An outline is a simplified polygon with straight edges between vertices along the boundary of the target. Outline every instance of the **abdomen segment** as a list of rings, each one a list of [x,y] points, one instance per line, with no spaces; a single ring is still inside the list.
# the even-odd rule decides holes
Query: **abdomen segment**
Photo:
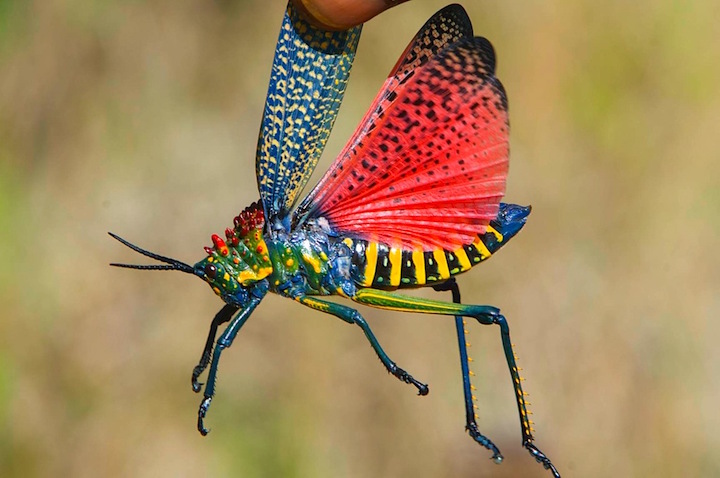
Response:
[[[486,232],[477,236],[473,242],[451,250],[436,248],[428,251],[403,249],[389,246],[383,243],[351,238],[346,238],[342,241],[352,250],[353,278],[360,287],[386,288],[418,287],[443,282],[453,276],[466,271],[488,258],[518,232],[524,225],[531,208],[509,204],[501,204],[497,218],[490,223]]]

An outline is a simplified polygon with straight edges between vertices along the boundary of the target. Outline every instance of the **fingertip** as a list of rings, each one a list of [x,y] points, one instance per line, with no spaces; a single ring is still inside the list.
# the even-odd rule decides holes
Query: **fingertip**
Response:
[[[361,24],[388,9],[409,0],[291,0],[300,11],[315,25],[325,29],[334,30],[345,30]]]

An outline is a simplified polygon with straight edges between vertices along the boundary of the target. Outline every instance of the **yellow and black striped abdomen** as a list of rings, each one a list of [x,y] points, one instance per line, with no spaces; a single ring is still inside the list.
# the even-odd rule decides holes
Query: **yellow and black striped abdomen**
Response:
[[[442,282],[457,274],[464,272],[488,258],[519,232],[525,224],[532,208],[511,204],[501,203],[497,218],[489,223],[484,234],[479,234],[472,243],[450,250],[439,248],[430,251],[416,250],[408,250],[390,247],[384,244],[360,239],[346,238],[342,241],[352,250],[352,274],[355,281],[360,287],[387,288],[418,287]]]
[[[344,243],[353,251],[352,260],[355,281],[362,287],[387,288],[417,287],[442,282],[457,274],[467,271],[477,264],[487,259],[503,242],[503,235],[490,226],[487,233],[478,236],[474,242],[452,250],[437,248],[431,251],[407,250],[391,247],[381,243],[357,239],[345,238]]]

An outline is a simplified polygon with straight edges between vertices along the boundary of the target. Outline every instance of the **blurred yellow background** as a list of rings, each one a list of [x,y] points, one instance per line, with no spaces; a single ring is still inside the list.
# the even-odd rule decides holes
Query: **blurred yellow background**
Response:
[[[223,357],[218,394],[206,422],[213,432],[203,439],[194,428],[200,396],[190,390],[190,372],[198,359],[211,318],[222,304],[206,285],[184,274],[110,269],[109,261],[139,262],[141,258],[106,236],[109,229],[148,249],[192,263],[243,207],[257,199],[253,154],[273,53],[285,1],[176,1],[1,0],[0,13],[0,476],[427,477],[549,477],[523,449],[512,390],[496,328],[470,326],[481,428],[501,448],[507,460],[499,467],[465,435],[461,381],[452,319],[361,309],[391,357],[432,388],[425,398],[386,374],[359,329],[274,296],[267,298]],[[509,319],[535,414],[537,443],[566,477],[720,476],[720,346],[720,161],[720,65],[719,4],[711,2],[520,2],[464,1],[477,33],[492,40],[510,103],[512,162],[507,201],[534,205],[528,225],[495,259],[459,278],[465,302],[499,305]],[[444,1],[413,0],[366,24],[343,107],[315,179],[319,177],[349,136],[407,42]]]

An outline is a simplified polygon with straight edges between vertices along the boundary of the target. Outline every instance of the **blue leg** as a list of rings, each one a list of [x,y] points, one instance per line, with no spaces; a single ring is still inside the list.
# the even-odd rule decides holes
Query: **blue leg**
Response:
[[[552,473],[555,478],[560,478],[560,474],[551,461],[533,442],[534,438],[532,434],[532,422],[529,418],[529,413],[527,409],[527,403],[525,399],[526,394],[522,390],[521,383],[522,379],[519,374],[519,369],[516,363],[515,355],[510,337],[508,324],[506,319],[503,315],[497,314],[498,315],[484,322],[478,318],[476,319],[482,323],[493,324],[499,325],[501,332],[501,337],[506,360],[510,370],[516,395],[516,401],[520,417],[523,445],[536,460]]]
[[[262,297],[258,297],[252,296],[249,301],[230,322],[228,326],[217,341],[213,354],[208,375],[207,383],[205,387],[204,397],[198,411],[198,420],[197,425],[198,429],[202,435],[206,435],[210,431],[205,428],[203,422],[215,393],[215,389],[217,373],[217,369],[222,351],[226,348],[230,347],[240,329],[245,323],[262,299]]]
[[[503,457],[499,450],[493,442],[479,431],[476,420],[474,400],[470,378],[469,363],[467,348],[464,317],[455,315],[455,321],[460,357],[466,413],[466,429],[471,437],[478,443],[489,450],[493,453],[492,459],[497,463],[502,463]],[[460,291],[455,278],[438,285],[432,287],[437,291],[452,291],[453,302],[459,304],[461,303]]]
[[[382,290],[365,288],[357,290],[350,298],[356,302],[375,307],[385,309],[412,312],[470,317],[485,325],[496,325],[500,327],[502,343],[506,360],[511,376],[520,417],[523,445],[535,459],[551,472],[555,478],[560,478],[559,473],[548,457],[544,454],[534,445],[532,433],[531,422],[528,417],[527,404],[523,390],[509,333],[509,327],[505,318],[497,308],[490,306],[450,303],[413,297],[409,297]]]
[[[427,395],[429,389],[427,385],[420,382],[415,379],[388,357],[380,345],[366,321],[358,311],[346,306],[308,296],[300,296],[293,298],[304,305],[319,311],[334,315],[348,323],[357,325],[362,329],[373,348],[388,372],[403,382],[414,385],[418,390],[418,395]]]
[[[223,324],[230,321],[233,315],[238,309],[236,305],[226,304],[216,315],[212,321],[202,354],[198,364],[193,370],[191,381],[193,391],[197,393],[201,390],[202,384],[197,381],[198,378],[206,368],[210,362],[213,346],[217,332],[218,327]]]

